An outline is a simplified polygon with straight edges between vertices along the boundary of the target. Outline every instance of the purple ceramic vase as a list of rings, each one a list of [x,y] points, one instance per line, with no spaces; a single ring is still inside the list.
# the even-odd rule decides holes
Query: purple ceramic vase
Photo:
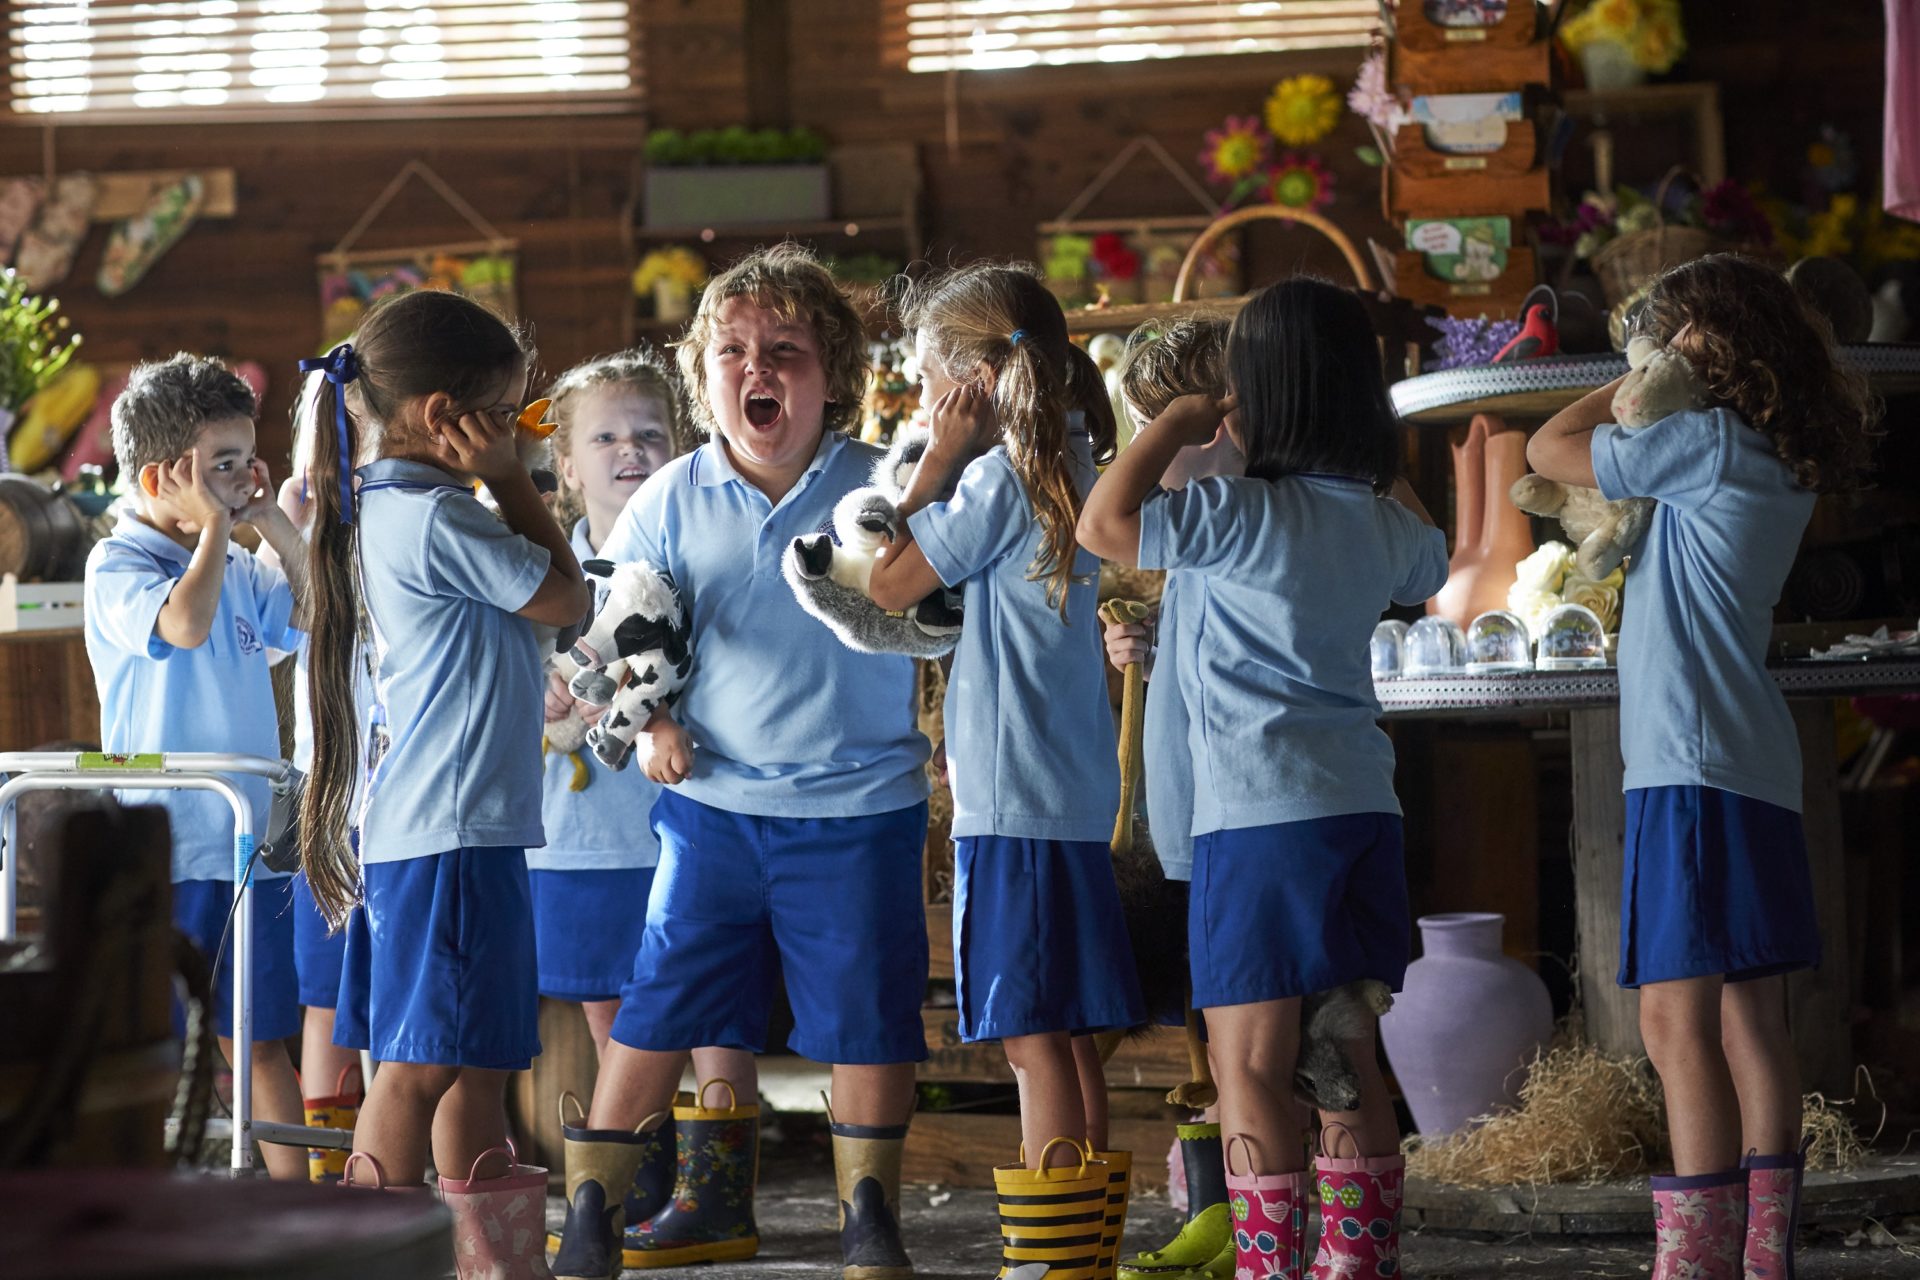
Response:
[[[1537,1050],[1551,1038],[1553,1023],[1551,1000],[1543,981],[1532,969],[1502,954],[1503,915],[1491,913],[1454,913],[1419,918],[1424,954],[1407,969],[1403,990],[1380,1023],[1385,1050],[1420,1133],[1433,1136],[1457,1132],[1472,1119],[1515,1101]]]

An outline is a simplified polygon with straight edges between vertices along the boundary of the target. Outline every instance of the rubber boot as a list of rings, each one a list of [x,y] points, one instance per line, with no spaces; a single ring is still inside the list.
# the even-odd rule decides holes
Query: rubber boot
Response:
[[[678,1171],[673,1192],[667,1203],[651,1217],[626,1229],[623,1241],[624,1266],[639,1269],[676,1266],[699,1262],[738,1261],[755,1256],[759,1243],[753,1209],[759,1147],[759,1106],[739,1105],[730,1082],[715,1079],[702,1086],[694,1102],[673,1109]],[[708,1108],[703,1105],[707,1091],[717,1085],[728,1092],[727,1108]]]
[[[1106,1230],[1112,1171],[1087,1153],[1073,1138],[1059,1137],[1049,1141],[1039,1157],[1041,1168],[1029,1170],[1023,1162],[994,1169],[1004,1261],[999,1273],[1003,1280],[1096,1280]],[[1064,1143],[1077,1155],[1076,1163],[1046,1168],[1050,1152]]]
[[[465,1180],[438,1178],[442,1199],[453,1214],[457,1280],[553,1280],[545,1255],[545,1205],[547,1169],[519,1164],[509,1145],[488,1149],[475,1160]],[[496,1170],[493,1177],[481,1178],[482,1166]]]
[[[1310,1280],[1332,1280],[1336,1277],[1360,1277],[1364,1280],[1383,1280],[1400,1274],[1399,1244],[1405,1163],[1401,1155],[1367,1158],[1337,1159],[1322,1155],[1317,1161],[1317,1179],[1321,1210],[1321,1235],[1315,1259],[1309,1271]]]
[[[1301,1280],[1305,1214],[1309,1180],[1306,1171],[1288,1174],[1262,1175],[1255,1173],[1253,1143],[1243,1135],[1234,1135],[1228,1143],[1225,1177],[1233,1225],[1236,1275],[1251,1280]],[[1232,1169],[1232,1147],[1237,1144],[1245,1146],[1249,1172],[1237,1175]]]
[[[1131,1175],[1131,1153],[1123,1151],[1095,1151],[1092,1160],[1105,1165],[1108,1171],[1108,1193],[1095,1280],[1115,1280],[1130,1199]]]
[[[899,1194],[902,1156],[909,1125],[869,1126],[830,1123],[840,1214],[840,1235],[843,1263],[843,1280],[908,1280],[914,1269],[902,1242],[899,1221]]]
[[[354,1131],[364,1094],[358,1092],[350,1093],[345,1088],[347,1075],[358,1069],[350,1065],[342,1069],[333,1095],[302,1100],[306,1127]],[[323,1148],[308,1148],[308,1169],[310,1181],[317,1183],[336,1183],[344,1176],[348,1151]]]
[[[1749,1154],[1741,1163],[1747,1177],[1744,1280],[1796,1280],[1795,1245],[1809,1137],[1794,1154],[1767,1156]]]
[[[668,1113],[658,1113],[643,1120],[633,1131],[592,1129],[567,1123],[566,1106],[570,1098],[578,1111],[579,1102],[567,1093],[560,1102],[566,1167],[567,1218],[559,1237],[548,1237],[548,1245],[556,1250],[552,1273],[561,1280],[610,1280],[620,1271],[622,1235],[636,1210],[645,1210],[648,1217],[666,1203],[673,1178],[675,1151],[674,1121]]]
[[[1178,1125],[1177,1137],[1189,1195],[1188,1219],[1171,1242],[1156,1250],[1141,1252],[1119,1262],[1118,1280],[1151,1280],[1204,1269],[1224,1258],[1224,1270],[1232,1275],[1233,1232],[1228,1209],[1220,1125],[1211,1123]]]
[[[375,1157],[365,1152],[354,1152],[347,1155],[341,1179],[336,1185],[345,1190],[367,1190],[398,1194],[426,1194],[430,1189],[423,1183],[394,1186],[387,1184],[384,1170]],[[368,1176],[371,1182],[359,1181],[358,1176]],[[364,1171],[360,1169],[361,1165],[367,1166]]]
[[[1650,1280],[1741,1280],[1742,1254],[1746,1230],[1745,1216],[1748,1174],[1738,1169],[1724,1173],[1683,1177],[1655,1177],[1650,1181],[1655,1212],[1656,1256]]]

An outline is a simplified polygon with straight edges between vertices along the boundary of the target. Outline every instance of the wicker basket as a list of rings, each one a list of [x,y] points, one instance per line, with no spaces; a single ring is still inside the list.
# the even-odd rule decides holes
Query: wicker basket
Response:
[[[1592,255],[1591,262],[1609,308],[1615,307],[1664,271],[1729,246],[1713,233],[1700,228],[1665,225],[1663,212],[1668,189],[1685,171],[1677,168],[1666,175],[1655,194],[1653,204],[1660,226],[1615,237]]]

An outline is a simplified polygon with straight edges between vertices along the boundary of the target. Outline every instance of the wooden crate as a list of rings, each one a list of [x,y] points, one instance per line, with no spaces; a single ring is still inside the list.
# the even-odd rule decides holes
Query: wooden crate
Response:
[[[1502,20],[1489,26],[1450,27],[1431,21],[1419,0],[1405,0],[1391,9],[1392,39],[1402,47],[1421,53],[1468,52],[1476,54],[1489,49],[1512,49],[1526,46],[1534,42],[1538,27],[1535,6],[1520,0],[1513,0]]]
[[[1389,161],[1391,168],[1409,178],[1420,180],[1443,179],[1461,175],[1484,174],[1500,177],[1522,175],[1532,171],[1537,157],[1537,129],[1531,120],[1509,121],[1506,140],[1499,150],[1477,154],[1452,154],[1436,150],[1427,142],[1424,127],[1419,124],[1406,124],[1396,131]]]
[[[1526,86],[1550,83],[1550,45],[1544,40],[1517,46],[1467,45],[1423,51],[1397,43],[1389,43],[1388,82],[1414,95],[1464,93],[1505,92]]]
[[[931,1007],[923,1009],[923,1027],[931,1056],[920,1066],[919,1077],[922,1082],[1013,1085],[1014,1078],[1000,1043],[992,1041],[969,1044],[959,1039],[957,1010]],[[1164,1091],[1189,1079],[1183,1029],[1167,1027],[1154,1029],[1125,1041],[1108,1062],[1106,1076],[1110,1087],[1144,1087]]]
[[[1550,176],[1546,169],[1537,167],[1522,172],[1480,171],[1417,176],[1407,171],[1388,169],[1382,175],[1382,199],[1389,221],[1464,216],[1509,216],[1517,225],[1527,213],[1548,209],[1550,202]]]
[[[1425,255],[1417,250],[1402,250],[1395,254],[1397,295],[1415,304],[1437,306],[1456,316],[1475,316],[1483,314],[1495,319],[1517,316],[1524,298],[1537,282],[1535,258],[1532,249],[1518,246],[1509,249],[1507,270],[1494,281],[1455,282],[1437,279],[1425,270]]]

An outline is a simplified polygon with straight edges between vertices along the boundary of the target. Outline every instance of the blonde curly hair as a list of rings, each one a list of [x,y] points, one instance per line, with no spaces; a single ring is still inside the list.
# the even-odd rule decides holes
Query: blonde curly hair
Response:
[[[823,420],[827,430],[846,432],[858,423],[871,375],[864,322],[841,285],[808,249],[791,242],[754,251],[708,282],[687,334],[674,344],[692,418],[700,431],[711,437],[717,428],[709,402],[703,354],[713,335],[720,310],[729,299],[743,297],[791,322],[804,321],[814,331],[827,384],[827,400]]]

